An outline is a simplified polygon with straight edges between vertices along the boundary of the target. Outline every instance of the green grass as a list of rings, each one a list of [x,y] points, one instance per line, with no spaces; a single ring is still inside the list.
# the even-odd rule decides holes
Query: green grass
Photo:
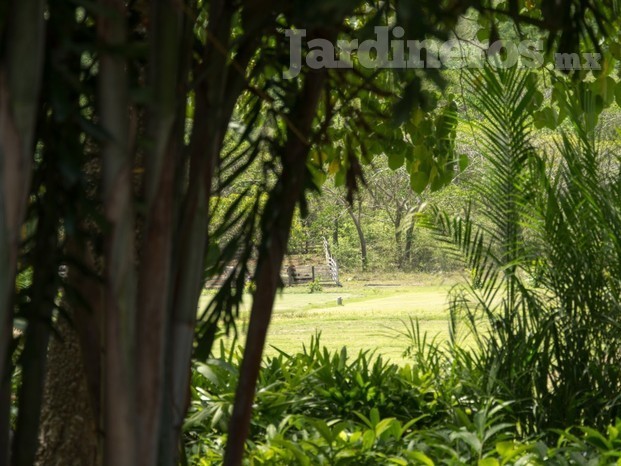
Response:
[[[351,354],[364,350],[374,350],[396,362],[402,361],[402,354],[408,343],[407,338],[398,335],[405,330],[404,322],[408,322],[410,318],[419,320],[421,330],[441,339],[448,338],[447,294],[457,279],[453,276],[416,275],[375,276],[364,275],[343,279],[343,287],[324,287],[321,293],[309,293],[307,286],[288,287],[278,296],[268,336],[266,354],[277,354],[276,348],[286,352],[299,351],[304,344],[308,344],[312,335],[320,331],[322,344],[333,350],[346,346]],[[249,315],[248,310],[250,303],[248,299],[245,310],[241,313],[239,326],[242,342]],[[337,297],[343,298],[343,306],[337,305]]]

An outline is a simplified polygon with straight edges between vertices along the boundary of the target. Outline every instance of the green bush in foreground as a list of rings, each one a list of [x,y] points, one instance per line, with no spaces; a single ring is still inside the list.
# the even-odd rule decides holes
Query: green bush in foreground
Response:
[[[433,342],[413,343],[427,346],[427,352],[418,352],[413,365],[398,366],[366,352],[350,358],[345,349],[333,353],[321,346],[317,336],[300,353],[266,358],[258,390],[251,437],[247,444],[247,465],[365,465],[388,464],[456,465],[471,464],[484,466],[503,465],[596,465],[621,464],[621,421],[603,433],[583,426],[560,431],[541,432],[538,436],[523,438],[512,414],[512,403],[483,397],[468,398],[462,385],[471,383],[463,375],[469,370],[466,352],[449,352]],[[226,356],[223,350],[220,358],[196,364],[193,377],[193,398],[191,412],[185,427],[187,464],[203,465],[220,464],[226,439],[225,427],[231,411],[240,355],[236,353]]]

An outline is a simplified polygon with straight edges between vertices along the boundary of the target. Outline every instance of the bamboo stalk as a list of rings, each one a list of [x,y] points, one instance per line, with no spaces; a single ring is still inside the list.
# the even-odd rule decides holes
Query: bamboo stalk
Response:
[[[108,229],[105,236],[105,289],[104,344],[105,350],[104,373],[104,426],[105,434],[104,463],[111,466],[132,466],[137,464],[136,447],[137,439],[135,425],[136,386],[135,379],[136,368],[135,349],[136,298],[135,255],[134,237],[135,231],[132,192],[131,157],[129,153],[128,82],[126,59],[119,53],[127,41],[126,6],[124,0],[101,0],[102,5],[107,10],[98,17],[98,36],[104,48],[100,58],[99,87],[100,117],[102,126],[109,136],[102,149],[103,167],[103,200]]]

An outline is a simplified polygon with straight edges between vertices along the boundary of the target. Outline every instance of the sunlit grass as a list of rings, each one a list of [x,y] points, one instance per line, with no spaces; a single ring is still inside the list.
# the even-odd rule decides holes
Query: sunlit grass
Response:
[[[396,361],[403,361],[402,354],[409,341],[399,334],[405,330],[404,324],[411,319],[419,319],[421,331],[437,337],[440,341],[448,339],[448,293],[456,281],[456,277],[409,275],[399,274],[378,276],[366,275],[344,279],[342,287],[324,287],[320,293],[310,293],[307,286],[288,287],[278,296],[268,336],[266,354],[277,354],[276,348],[285,352],[293,352],[301,349],[315,333],[321,333],[321,343],[333,351],[346,345],[350,354],[363,350],[370,350]],[[250,299],[248,299],[238,325],[242,344],[249,316]],[[338,297],[342,297],[343,305],[337,305]]]

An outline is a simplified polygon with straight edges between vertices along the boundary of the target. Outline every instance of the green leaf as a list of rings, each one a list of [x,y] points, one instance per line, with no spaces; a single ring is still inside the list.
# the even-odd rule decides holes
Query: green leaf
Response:
[[[467,155],[465,154],[461,154],[459,157],[459,170],[462,172],[468,167],[469,163],[469,159]]]
[[[434,466],[435,464],[431,458],[424,453],[420,451],[415,451],[408,453],[408,457],[413,460],[415,460],[424,465],[429,466]]]
[[[544,99],[544,95],[539,91],[535,91],[533,94],[532,103],[533,101],[533,108],[535,109],[540,107],[543,103]]]
[[[365,416],[362,414],[356,411],[354,411],[354,414],[360,418],[367,427],[372,428],[374,427],[370,419]]]
[[[321,166],[316,164],[309,160],[307,164],[307,168],[311,175],[312,182],[319,191],[327,179],[328,173],[331,175],[335,174],[330,172],[326,173],[321,167]]]
[[[468,428],[473,428],[473,425],[469,418],[463,410],[459,408],[458,407],[455,411],[455,412],[461,424],[462,425]]]
[[[617,90],[617,84],[612,77],[603,77],[591,83],[591,89],[595,95],[601,96],[604,108],[610,106],[615,99],[615,95]]]
[[[329,164],[328,171],[329,175],[333,175],[337,173],[341,170],[341,163],[340,159],[336,158]]]
[[[329,444],[331,443],[333,439],[331,430],[325,422],[325,421],[318,419],[320,420],[316,420],[312,423],[315,428],[319,433]]]
[[[593,445],[597,448],[604,451],[612,450],[613,447],[610,441],[604,437],[601,433],[594,429],[588,427],[584,427],[580,429],[586,434],[586,441]]]
[[[413,154],[412,154],[415,160],[425,161],[429,159],[431,155],[426,146],[422,145],[418,145],[414,147]]]
[[[555,129],[558,125],[558,118],[556,114],[555,110],[550,107],[546,107],[541,110],[533,113],[533,118],[535,127],[539,129],[546,127],[550,129]]]
[[[493,458],[483,458],[485,459],[480,459],[478,462],[478,466],[499,466],[500,463],[499,463],[497,459]]]
[[[416,193],[420,194],[424,191],[427,186],[429,179],[429,173],[424,171],[418,171],[411,173],[410,179],[410,183],[411,187]]]
[[[497,442],[495,446],[496,450],[501,456],[505,457],[511,454],[514,450],[514,442],[512,441],[505,441],[501,442]]]
[[[366,450],[371,449],[375,441],[375,435],[374,431],[370,430],[366,430],[362,437],[362,446],[363,450]]]
[[[378,437],[388,429],[390,428],[393,422],[395,422],[395,418],[386,418],[377,423],[375,427],[375,432]]]
[[[217,375],[210,366],[209,366],[205,364],[201,364],[197,367],[196,371],[202,375],[208,380],[214,384],[218,384],[219,379]]]
[[[504,461],[502,462],[505,463],[518,455],[523,452],[527,451],[531,449],[531,445],[527,443],[523,444],[517,443],[513,441],[502,441],[496,443],[495,448],[498,453]]]
[[[344,186],[345,182],[345,170],[340,170],[340,171],[336,173],[334,180],[335,186],[338,187]]]
[[[346,429],[348,425],[347,422],[342,421],[335,424],[332,428],[332,439],[336,439],[341,436],[341,433]]]
[[[393,152],[389,154],[388,155],[388,163],[389,167],[393,170],[396,170],[402,166],[404,162],[405,158],[405,154],[402,150],[398,152]]]
[[[461,440],[468,445],[469,445],[473,452],[479,453],[482,448],[482,444],[480,440],[475,433],[466,431],[453,432],[450,437],[453,439],[457,439]]]
[[[379,412],[377,408],[372,408],[369,416],[371,422],[373,426],[376,426],[380,421],[380,417]]]

